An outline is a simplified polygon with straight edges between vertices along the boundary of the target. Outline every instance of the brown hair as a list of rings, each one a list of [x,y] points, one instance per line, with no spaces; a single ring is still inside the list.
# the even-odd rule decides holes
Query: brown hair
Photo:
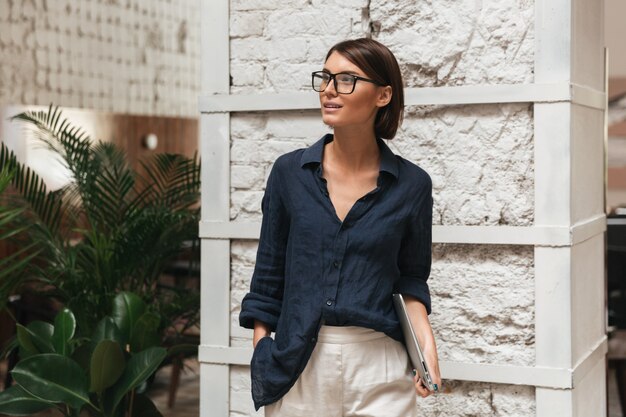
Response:
[[[377,113],[374,125],[375,135],[381,138],[392,139],[395,135],[403,117],[404,106],[403,83],[399,66],[395,57],[389,49],[378,41],[366,38],[348,40],[338,43],[331,48],[327,54],[325,60],[329,58],[332,53],[336,51],[364,71],[367,76],[385,86],[392,86],[392,99],[386,106],[379,109]]]

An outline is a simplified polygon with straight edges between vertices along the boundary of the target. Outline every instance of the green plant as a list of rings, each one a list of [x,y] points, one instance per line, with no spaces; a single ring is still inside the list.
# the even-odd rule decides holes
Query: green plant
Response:
[[[20,282],[22,273],[37,254],[34,250],[34,244],[30,244],[7,256],[0,259],[0,294],[4,293],[6,294],[11,293]],[[20,208],[11,208],[0,205],[0,240],[6,240],[25,231],[29,227],[25,225],[14,227],[15,220],[24,214],[24,209]],[[14,176],[14,172],[10,171],[8,167],[4,167],[0,173],[0,195],[4,192],[10,183]],[[7,298],[3,297],[0,300],[0,311],[6,307]]]
[[[0,413],[11,415],[27,415],[54,407],[68,417],[78,416],[83,409],[93,416],[104,417],[137,416],[161,416],[151,400],[141,392],[148,377],[153,374],[166,355],[166,350],[158,345],[158,318],[139,297],[132,293],[122,292],[113,299],[112,316],[103,317],[89,338],[78,338],[75,333],[76,321],[74,314],[68,309],[63,310],[55,317],[54,324],[38,321],[32,322],[26,327],[18,325],[18,342],[21,359],[12,371],[15,385],[0,393]]]
[[[187,242],[193,242],[194,262],[198,260],[197,227],[199,219],[199,203],[200,165],[197,159],[175,154],[157,154],[142,162],[141,173],[131,168],[124,151],[113,144],[93,141],[79,128],[62,118],[61,111],[51,106],[48,111],[20,113],[12,119],[25,122],[46,147],[58,155],[71,174],[69,184],[52,192],[34,171],[20,163],[15,156],[4,144],[0,144],[0,169],[13,173],[11,180],[14,192],[4,194],[11,230],[10,238],[22,249],[21,257],[28,256],[30,261],[20,274],[14,274],[9,285],[0,285],[0,308],[10,294],[28,289],[38,291],[56,299],[73,311],[78,322],[78,330],[83,335],[91,335],[95,323],[109,314],[112,299],[121,291],[131,291],[150,303],[158,316],[161,335],[167,327],[180,331],[195,324],[199,317],[199,296],[198,291],[160,286],[158,281],[166,265],[181,254]]]

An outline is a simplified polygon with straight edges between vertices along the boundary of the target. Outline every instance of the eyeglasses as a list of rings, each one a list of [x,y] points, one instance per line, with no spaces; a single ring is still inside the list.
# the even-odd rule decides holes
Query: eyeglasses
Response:
[[[315,92],[323,92],[334,79],[335,89],[338,94],[350,94],[353,92],[358,80],[369,82],[380,86],[384,85],[377,81],[346,73],[340,73],[334,74],[324,71],[312,72],[312,87]]]

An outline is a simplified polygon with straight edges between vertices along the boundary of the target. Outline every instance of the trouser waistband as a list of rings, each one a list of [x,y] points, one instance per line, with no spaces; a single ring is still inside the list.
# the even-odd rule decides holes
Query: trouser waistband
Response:
[[[377,339],[387,337],[384,333],[363,327],[351,326],[334,326],[322,325],[318,337],[318,343],[343,344],[363,342]]]

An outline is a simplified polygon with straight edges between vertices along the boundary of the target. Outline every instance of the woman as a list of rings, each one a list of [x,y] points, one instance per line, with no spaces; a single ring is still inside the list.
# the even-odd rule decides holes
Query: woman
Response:
[[[393,139],[401,120],[404,106],[401,74],[395,57],[385,46],[369,38],[340,42],[328,51],[323,70],[312,73],[312,86],[319,94],[323,121],[334,130],[309,148],[289,152],[277,159],[269,176],[262,204],[263,218],[257,258],[250,291],[243,299],[240,325],[254,329],[254,352],[251,363],[252,393],[256,409],[265,406],[265,416],[416,416],[416,394],[426,398],[431,393],[418,378],[412,376],[392,298],[394,291],[403,294],[435,384],[440,384],[436,346],[429,321],[430,297],[427,282],[431,261],[432,186],[428,173],[393,153],[380,138]]]

